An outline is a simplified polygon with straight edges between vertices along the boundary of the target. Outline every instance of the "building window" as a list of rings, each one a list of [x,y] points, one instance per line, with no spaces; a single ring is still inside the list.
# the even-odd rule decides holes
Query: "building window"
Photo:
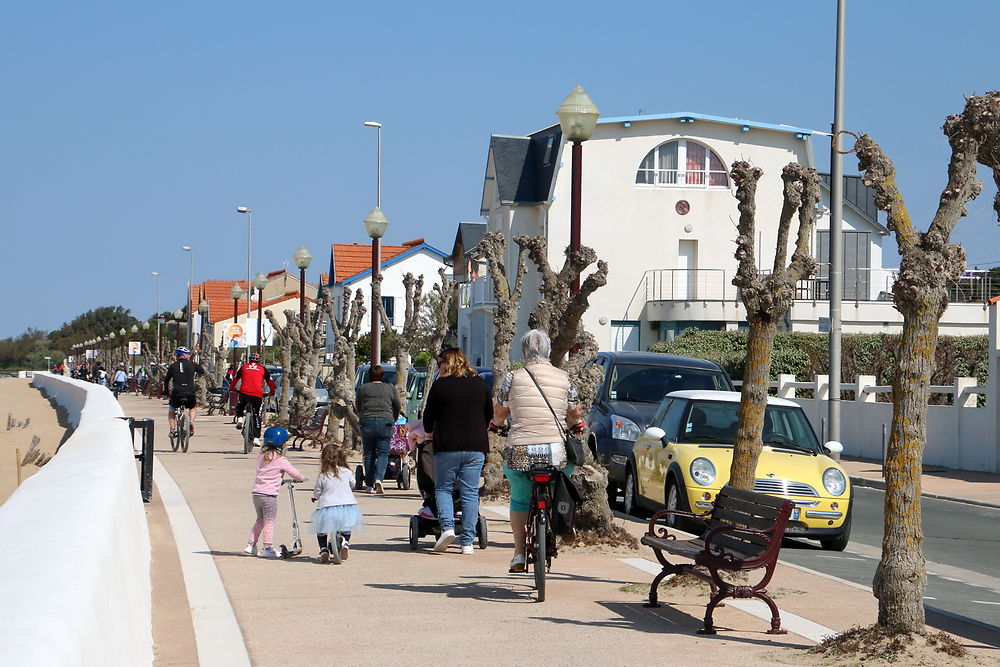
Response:
[[[714,187],[729,187],[729,180],[726,168],[721,159],[712,151],[702,144],[687,140],[675,140],[663,144],[649,152],[640,164],[635,180],[636,184],[672,187],[693,187],[697,188]]]
[[[383,296],[381,298],[384,311],[391,324],[395,325],[394,311],[395,309],[395,297],[389,297]]]

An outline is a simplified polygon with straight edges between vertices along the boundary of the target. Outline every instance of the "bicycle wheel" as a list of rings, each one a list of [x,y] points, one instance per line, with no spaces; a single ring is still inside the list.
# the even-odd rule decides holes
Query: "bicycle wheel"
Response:
[[[176,435],[168,435],[170,441],[171,451],[176,452],[178,451],[180,445],[179,436],[179,426],[181,415],[175,412],[175,423]]]
[[[534,579],[538,601],[541,602],[545,600],[545,586],[547,555],[547,527],[545,518],[543,512],[539,512],[535,517],[534,528],[534,539],[531,546],[534,559],[533,567]]]
[[[185,410],[178,418],[178,438],[180,445],[181,452],[187,453],[188,449],[190,437],[190,427],[189,418]]]
[[[244,444],[244,453],[247,454],[251,453],[253,446],[254,420],[254,412],[250,409],[246,415],[242,431]]]
[[[178,436],[174,435],[175,436],[169,436],[171,451],[175,452],[178,451],[179,445],[179,441]]]

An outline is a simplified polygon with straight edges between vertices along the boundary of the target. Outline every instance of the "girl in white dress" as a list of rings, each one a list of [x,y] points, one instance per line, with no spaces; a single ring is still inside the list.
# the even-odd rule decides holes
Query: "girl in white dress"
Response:
[[[321,473],[318,477],[313,492],[312,500],[318,504],[312,516],[311,531],[317,535],[322,563],[330,563],[330,549],[337,549],[337,542],[333,537],[338,534],[342,541],[339,560],[346,560],[349,555],[349,543],[352,533],[363,527],[363,519],[352,490],[357,486],[354,473],[349,469],[346,450],[334,444],[327,444],[321,452]]]

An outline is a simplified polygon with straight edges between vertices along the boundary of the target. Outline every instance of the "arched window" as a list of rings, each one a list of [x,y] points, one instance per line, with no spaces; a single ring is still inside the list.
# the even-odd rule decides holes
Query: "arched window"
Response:
[[[636,174],[635,182],[639,184],[674,187],[729,187],[728,175],[722,160],[712,151],[702,144],[687,140],[675,140],[660,145],[648,153],[641,163]]]

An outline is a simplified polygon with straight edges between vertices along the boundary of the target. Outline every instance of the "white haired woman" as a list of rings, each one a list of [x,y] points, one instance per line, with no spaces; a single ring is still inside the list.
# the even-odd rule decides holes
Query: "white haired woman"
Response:
[[[566,426],[575,429],[580,425],[581,412],[577,392],[567,373],[550,364],[551,341],[545,332],[533,328],[520,339],[524,366],[507,374],[502,383],[493,417],[494,424],[502,424],[510,417],[510,426],[507,451],[515,455],[505,455],[503,470],[511,486],[510,517],[514,540],[514,555],[509,568],[509,572],[524,572],[526,568],[525,553],[526,524],[531,494],[531,481],[525,471],[530,464],[522,457],[516,456],[517,448],[524,445],[548,445],[548,462],[571,474],[574,466],[568,465],[561,424],[554,419],[553,414],[564,415]]]

